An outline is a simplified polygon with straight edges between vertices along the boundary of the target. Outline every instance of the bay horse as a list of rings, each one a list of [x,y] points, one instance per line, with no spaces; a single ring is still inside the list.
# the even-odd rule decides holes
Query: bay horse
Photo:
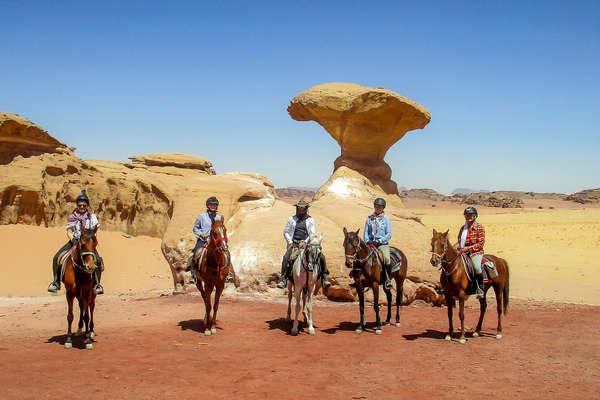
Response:
[[[212,220],[212,227],[209,235],[210,239],[206,246],[206,250],[203,257],[199,262],[199,267],[196,271],[196,285],[202,296],[205,306],[205,312],[204,323],[205,329],[204,334],[208,336],[217,333],[216,324],[220,297],[223,291],[226,279],[231,267],[231,259],[228,244],[227,231],[222,219],[220,220]],[[211,317],[211,296],[214,289],[216,289],[215,293],[214,304]]]
[[[360,319],[360,323],[355,333],[361,333],[365,328],[364,305],[364,288],[371,288],[373,292],[374,303],[373,305],[376,315],[376,319],[377,327],[375,333],[379,335],[382,333],[382,325],[379,314],[379,286],[383,283],[381,271],[383,267],[380,262],[375,248],[366,244],[359,236],[360,227],[356,232],[349,232],[344,226],[343,231],[345,236],[343,245],[345,250],[345,263],[347,267],[352,269],[351,274],[359,297]],[[400,268],[391,274],[396,284],[396,327],[400,327],[399,307],[403,298],[403,283],[407,274],[407,258],[401,250],[390,246],[391,268],[400,264]],[[391,290],[384,287],[384,291],[386,295],[388,306],[387,316],[384,324],[389,326],[391,319],[392,311],[392,297]]]
[[[453,309],[457,298],[459,302],[459,316],[461,324],[461,331],[459,343],[466,344],[464,324],[464,303],[468,298],[467,289],[469,285],[469,280],[463,258],[458,250],[450,244],[448,237],[448,231],[441,233],[433,229],[433,236],[431,240],[432,254],[430,261],[434,267],[439,267],[441,271],[440,281],[448,310],[449,330],[444,339],[451,340],[453,332]],[[507,313],[509,302],[509,269],[506,260],[486,253],[483,258],[491,261],[495,264],[498,275],[485,283],[483,288],[484,296],[479,299],[480,305],[480,314],[478,324],[472,337],[479,337],[487,305],[486,296],[488,288],[493,287],[496,297],[498,317],[496,339],[502,339],[502,313]]]
[[[63,281],[65,286],[66,296],[68,307],[67,319],[68,325],[67,336],[64,348],[72,348],[72,339],[73,303],[75,298],[78,299],[80,314],[77,333],[80,334],[84,323],[85,323],[85,345],[86,349],[93,349],[93,344],[91,338],[95,336],[94,327],[94,313],[96,294],[94,288],[92,275],[95,269],[101,267],[96,262],[96,253],[97,239],[96,234],[98,227],[96,226],[91,228],[86,227],[82,229],[82,233],[80,238],[65,262],[64,276]]]
[[[290,322],[292,294],[295,298],[295,317],[291,333],[294,336],[298,334],[298,318],[300,310],[300,306],[301,296],[303,303],[302,310],[304,315],[304,319],[308,326],[308,333],[313,336],[315,333],[312,316],[313,297],[318,288],[317,288],[321,265],[319,263],[320,257],[322,250],[321,245],[323,234],[319,236],[315,235],[311,235],[307,246],[301,250],[293,265],[292,269],[293,279],[288,280],[288,305],[286,321]]]

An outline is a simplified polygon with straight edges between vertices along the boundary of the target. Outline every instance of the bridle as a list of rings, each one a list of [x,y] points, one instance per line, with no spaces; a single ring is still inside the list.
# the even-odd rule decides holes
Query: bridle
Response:
[[[444,250],[442,254],[438,254],[431,250],[432,257],[436,257],[436,260],[434,262],[434,267],[438,267],[446,276],[450,276],[456,271],[458,267],[458,262],[451,271],[448,272],[444,266],[444,264],[451,266],[460,255],[459,251],[456,256],[450,261],[446,260],[445,257],[448,250],[448,239],[446,238],[444,242]]]
[[[373,253],[373,249],[367,246],[367,249],[370,250],[365,258],[358,258],[358,253],[360,250],[361,246],[363,242],[359,237],[358,239],[359,242],[357,247],[353,245],[354,249],[355,249],[354,254],[350,255],[346,253],[345,256],[348,262],[349,261],[350,261],[352,269],[355,270],[360,270],[360,267],[355,267],[357,263],[362,265],[366,261],[370,258]]]
[[[74,267],[79,269],[85,272],[90,273],[95,269],[97,268],[96,263],[96,256],[95,252],[85,251],[80,251],[82,250],[81,245],[81,237],[77,242],[77,248],[79,255],[79,259],[80,263],[78,264],[73,256],[74,251],[71,254],[71,260]],[[88,267],[87,269],[84,261],[84,257],[88,255],[90,255],[95,258],[94,259],[94,267],[91,271]]]

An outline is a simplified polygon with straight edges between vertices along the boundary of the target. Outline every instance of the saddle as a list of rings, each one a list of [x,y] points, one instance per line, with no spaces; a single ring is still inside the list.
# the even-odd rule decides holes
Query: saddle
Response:
[[[490,283],[493,279],[497,277],[498,275],[495,265],[490,259],[486,259],[485,254],[482,260],[482,271],[484,283]],[[469,281],[473,281],[475,274],[474,265],[472,259],[465,254],[461,252],[461,256],[465,265],[467,274]]]
[[[69,257],[70,257],[74,250],[76,245],[73,245],[67,250],[62,251],[59,255],[58,260],[58,264],[61,265],[60,279],[63,283],[64,281],[64,276],[66,265],[66,263]]]

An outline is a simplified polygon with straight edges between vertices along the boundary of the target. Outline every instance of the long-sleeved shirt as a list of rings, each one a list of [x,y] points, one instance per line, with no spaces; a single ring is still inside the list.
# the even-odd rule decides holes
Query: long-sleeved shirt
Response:
[[[482,225],[475,221],[467,231],[467,235],[465,243],[463,250],[468,251],[471,256],[479,255],[484,253],[483,247],[485,242],[485,230]],[[464,228],[464,226],[459,230],[458,237],[458,242],[460,243],[462,233]]]
[[[196,220],[193,227],[193,233],[197,236],[199,241],[201,241],[203,245],[207,243],[210,238],[209,236],[205,238],[199,235],[202,234],[208,235],[210,233],[212,226],[212,221],[210,217],[209,210],[204,213],[199,215]],[[215,220],[222,220],[222,216],[218,214],[215,214]]]
[[[76,210],[69,215],[66,225],[66,229],[69,229],[73,231],[73,236],[76,240],[80,238],[82,229],[93,229],[100,226],[99,222],[96,215],[88,211],[84,213],[80,213]]]
[[[298,219],[295,215],[289,218],[283,231],[283,235],[289,245],[294,241],[293,240],[294,233]],[[307,216],[305,220],[306,226],[308,233],[308,237],[304,240],[307,244],[311,235],[316,235],[316,229],[314,220],[311,216]]]
[[[392,235],[390,218],[386,215],[384,215],[383,218],[379,219],[376,225],[376,229],[374,232],[373,227],[375,218],[374,215],[370,215],[367,219],[365,224],[363,236],[363,240],[367,243],[373,242],[377,242],[384,245],[389,243]]]

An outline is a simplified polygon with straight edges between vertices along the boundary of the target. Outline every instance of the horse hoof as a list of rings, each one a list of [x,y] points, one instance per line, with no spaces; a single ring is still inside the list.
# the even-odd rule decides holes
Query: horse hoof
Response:
[[[459,340],[460,345],[461,344],[466,344],[466,339],[462,338]]]
[[[395,327],[400,327],[400,323],[398,321],[396,324],[395,322]]]
[[[381,329],[377,329],[375,332],[376,335],[380,335],[382,334],[382,330]]]
[[[298,335],[298,331],[296,330],[292,330],[291,333],[292,336],[296,336]]]
[[[85,348],[89,350],[93,349],[93,344],[91,343],[87,343],[85,347],[87,347]]]
[[[502,339],[502,334],[497,334],[496,337],[497,341],[498,340]]]
[[[388,321],[386,321],[381,325],[385,326],[389,326],[392,324]]]
[[[67,342],[64,344],[64,348],[67,349],[68,349],[72,348],[72,344],[71,342]]]
[[[211,334],[213,334],[213,335],[217,333],[217,329],[216,328],[212,328],[211,330]]]
[[[311,335],[315,335],[315,332],[314,328],[309,328],[308,334],[309,333]]]
[[[472,335],[472,337],[479,337],[480,336],[478,332],[473,332]]]
[[[451,341],[451,336],[450,335],[446,335],[445,338],[446,341]]]
[[[359,334],[363,332],[363,330],[359,328],[358,328],[354,331],[358,334]]]
[[[211,331],[207,329],[207,330],[204,331],[205,336],[209,336],[211,335]]]

